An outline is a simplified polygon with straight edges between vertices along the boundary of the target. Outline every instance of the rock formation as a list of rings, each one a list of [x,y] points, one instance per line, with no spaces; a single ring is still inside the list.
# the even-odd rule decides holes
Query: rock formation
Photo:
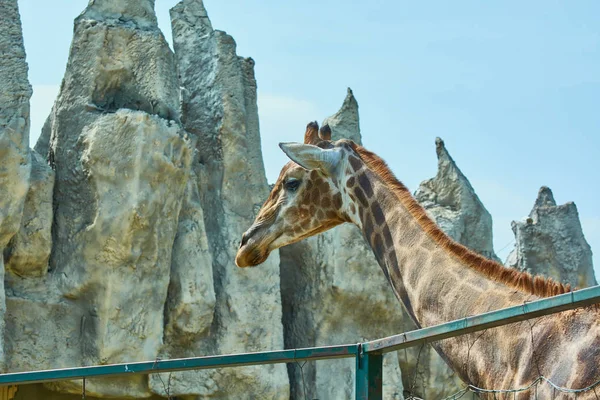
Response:
[[[7,332],[8,369],[13,371],[240,352],[279,349],[283,347],[278,253],[260,270],[245,271],[232,264],[239,239],[268,193],[260,146],[253,61],[236,56],[234,40],[223,32],[212,30],[201,1],[184,1],[172,10],[175,43],[180,68],[157,26],[153,1],[125,2],[94,0],[75,21],[74,37],[65,76],[57,99],[36,147],[44,156],[34,153],[30,163],[27,134],[29,87],[16,3],[7,5],[1,22],[18,28],[6,42],[7,54],[16,53],[15,61],[0,70],[14,86],[6,87],[6,135],[2,163],[7,172],[2,187],[11,189],[14,197],[3,196],[0,206],[4,255],[8,269]],[[214,398],[289,398],[288,379],[284,365],[271,366],[181,373],[163,377],[158,375],[87,381],[87,396],[142,398],[153,396],[210,396]],[[48,398],[48,388],[58,393],[80,393],[82,382],[61,382],[27,389]]]
[[[495,260],[499,260],[493,250],[492,225],[492,217],[481,202],[468,180],[458,167],[446,149],[443,140],[436,138],[436,151],[438,159],[438,172],[434,178],[422,182],[415,194],[416,199],[420,202],[434,220],[450,237],[482,255]]]
[[[511,226],[515,235],[516,244],[514,249],[509,255],[506,261],[506,265],[534,274],[544,275],[579,288],[597,285],[592,262],[592,251],[583,234],[576,205],[572,201],[562,205],[557,205],[552,192],[548,187],[541,187],[533,208],[528,217],[522,221],[513,221]]]
[[[323,121],[323,125],[328,124],[332,131],[332,140],[349,139],[359,144],[362,144],[362,139],[360,131],[359,114],[359,108],[358,103],[353,94],[352,90],[348,87],[346,96],[340,109],[334,114]]]
[[[40,277],[46,274],[52,245],[51,228],[53,215],[52,210],[52,199],[54,180],[54,172],[42,157],[36,151],[31,151],[31,171],[29,179],[29,189],[25,201],[22,220],[19,231],[10,241],[4,253],[5,267],[15,275],[22,277]]]
[[[171,10],[174,45],[182,88],[182,120],[195,149],[190,180],[184,221],[180,218],[180,228],[176,248],[180,250],[196,241],[207,247],[211,257],[207,257],[205,251],[197,251],[188,258],[185,254],[177,254],[173,267],[188,275],[182,283],[170,288],[183,288],[189,312],[184,313],[184,324],[196,324],[183,329],[177,320],[179,312],[172,316],[174,324],[169,324],[161,357],[181,357],[197,355],[221,354],[280,349],[283,345],[278,253],[274,252],[259,269],[238,269],[233,262],[242,233],[250,226],[258,209],[269,193],[261,154],[253,59],[237,57],[235,40],[224,32],[213,29],[201,0],[183,0]],[[172,374],[171,381],[171,395],[200,395],[215,398],[274,398],[289,398],[289,385],[284,365],[268,365],[256,367],[200,371]],[[214,276],[214,292],[201,287],[190,290],[183,283],[204,279],[207,287]],[[154,392],[165,395],[162,382],[154,376],[149,383]],[[185,228],[181,224],[206,226],[206,238],[199,238],[200,232]],[[201,277],[189,268],[203,269]],[[162,374],[165,382],[168,374]],[[201,318],[193,322],[194,316]]]
[[[8,254],[10,291],[7,326],[11,354],[9,366],[11,370],[50,368],[154,359],[158,356],[163,336],[163,316],[170,274],[171,256],[179,212],[190,169],[191,145],[178,121],[179,87],[173,55],[157,25],[153,1],[127,2],[96,0],[76,19],[72,46],[63,83],[53,111],[47,157],[56,175],[53,192],[52,250],[49,265],[44,265],[49,239],[45,234],[34,235],[32,223],[48,227],[48,195],[52,173],[44,170],[43,159],[33,158],[41,166],[32,173],[31,209],[40,208],[37,219],[25,214],[26,222]],[[151,394],[145,376],[104,380],[92,380],[86,385],[89,395],[147,397]],[[23,253],[36,241],[41,244],[36,261],[23,268]],[[80,382],[63,382],[50,385],[54,390],[80,392]],[[45,183],[35,184],[36,175]]]
[[[29,178],[31,167],[31,158],[29,148],[29,100],[32,94],[32,90],[27,78],[27,70],[20,18],[16,0],[8,0],[0,2],[0,73],[0,252],[7,253],[6,247],[15,234],[19,231],[29,185]],[[4,257],[0,256],[0,371],[5,369],[4,344],[4,324],[6,308],[4,284],[5,269]]]
[[[345,224],[323,234],[281,249],[281,280],[284,312],[283,319],[286,332],[286,347],[291,348],[351,343],[388,336],[402,331],[404,319],[401,305],[395,298],[369,247],[356,227]],[[331,399],[354,398],[354,360],[341,359],[307,364],[301,369],[296,365],[290,364],[288,368],[292,387],[292,399],[314,398]],[[361,138],[359,126],[358,103],[349,89],[340,111],[323,121],[331,126],[333,140],[348,138],[360,144]],[[384,399],[402,399],[402,384],[397,355],[393,352],[384,358]]]

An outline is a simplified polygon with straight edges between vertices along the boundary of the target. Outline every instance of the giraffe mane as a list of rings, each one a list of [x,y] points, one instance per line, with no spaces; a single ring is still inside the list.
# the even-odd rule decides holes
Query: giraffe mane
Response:
[[[529,273],[506,267],[475,252],[451,239],[428,215],[425,210],[412,195],[405,185],[398,180],[382,158],[358,145],[353,143],[353,148],[370,170],[381,178],[383,182],[396,196],[401,203],[417,221],[427,235],[436,243],[468,266],[492,280],[531,294],[542,297],[547,297],[565,293],[572,290],[569,284],[565,285],[559,282],[538,275],[534,277]]]

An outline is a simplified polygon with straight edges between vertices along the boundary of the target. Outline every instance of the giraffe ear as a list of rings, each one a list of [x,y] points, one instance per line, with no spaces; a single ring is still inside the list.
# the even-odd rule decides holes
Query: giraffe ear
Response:
[[[341,152],[337,149],[323,149],[314,145],[309,144],[291,143],[280,143],[279,146],[290,159],[307,170],[313,170],[317,169],[328,174],[335,169],[341,158]]]

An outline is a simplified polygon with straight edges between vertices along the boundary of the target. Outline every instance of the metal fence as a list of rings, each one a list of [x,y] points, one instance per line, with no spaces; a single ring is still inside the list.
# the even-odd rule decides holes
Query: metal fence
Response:
[[[383,364],[383,354],[409,347],[505,325],[600,302],[600,285],[580,290],[515,306],[457,320],[442,324],[363,343],[261,352],[139,362],[14,373],[0,374],[0,386],[31,384],[65,380],[84,379],[101,377],[122,376],[130,374],[149,374],[154,373],[282,363],[295,363],[299,361],[320,360],[342,358],[356,358],[355,380],[356,384],[355,398],[362,400],[382,400]],[[466,387],[464,391],[476,391],[475,388]]]

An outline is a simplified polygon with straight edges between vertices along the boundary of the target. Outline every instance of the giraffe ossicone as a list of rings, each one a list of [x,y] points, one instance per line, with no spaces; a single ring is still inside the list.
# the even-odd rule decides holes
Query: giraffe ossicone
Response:
[[[241,267],[255,266],[263,262],[273,250],[325,231],[345,222],[353,223],[361,230],[394,292],[418,326],[430,326],[505,307],[520,305],[540,297],[556,295],[570,290],[570,286],[508,268],[473,252],[449,238],[430,218],[404,185],[398,181],[381,158],[349,140],[330,141],[331,131],[313,122],[307,125],[303,144],[282,144],[281,148],[292,159],[283,168],[268,198],[260,210],[253,225],[244,233],[235,263]],[[506,389],[526,386],[532,383],[540,373],[558,385],[577,389],[590,385],[600,378],[600,313],[597,307],[588,307],[539,318],[530,324],[526,321],[445,340],[432,345],[466,383],[489,389]],[[551,386],[537,390],[541,399],[551,395]],[[533,390],[519,398],[534,398]],[[587,392],[577,398],[588,398]]]

